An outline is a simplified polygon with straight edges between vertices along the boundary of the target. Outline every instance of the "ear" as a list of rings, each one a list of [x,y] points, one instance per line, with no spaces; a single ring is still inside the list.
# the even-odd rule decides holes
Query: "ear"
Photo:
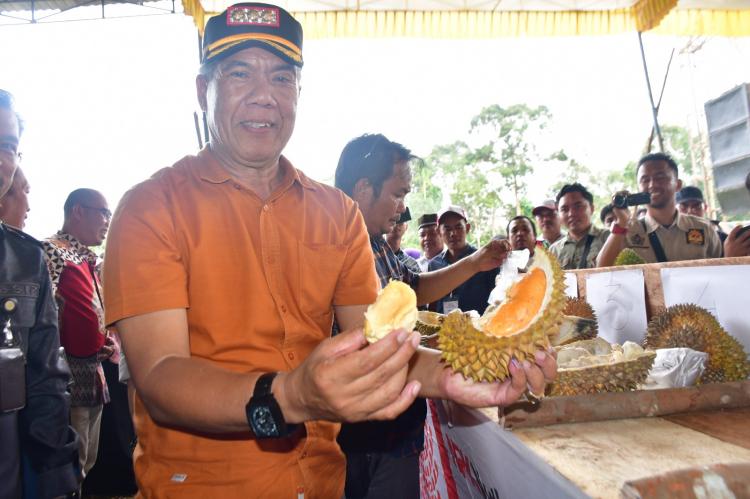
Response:
[[[468,234],[471,230],[471,224],[467,222],[466,225],[466,233]]]
[[[678,191],[682,189],[683,184],[682,180],[678,178],[676,182],[676,190]]]
[[[361,205],[368,203],[372,200],[373,196],[373,189],[372,185],[369,180],[365,178],[361,178],[355,183],[353,191],[352,198],[356,201]]]
[[[204,113],[207,109],[207,93],[208,81],[204,75],[199,74],[196,78],[196,88],[198,101],[201,108]]]

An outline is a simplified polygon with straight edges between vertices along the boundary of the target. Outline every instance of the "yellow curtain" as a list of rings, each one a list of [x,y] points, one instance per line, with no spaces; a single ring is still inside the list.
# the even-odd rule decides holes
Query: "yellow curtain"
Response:
[[[407,37],[469,39],[526,36],[551,36],[602,35],[641,31],[672,35],[750,36],[750,10],[675,9],[678,0],[640,0],[631,7],[617,10],[579,11],[427,11],[364,10],[292,12],[303,26],[306,39],[346,37]],[[182,0],[185,13],[192,16],[201,33],[209,17],[217,13],[205,13],[199,0]]]

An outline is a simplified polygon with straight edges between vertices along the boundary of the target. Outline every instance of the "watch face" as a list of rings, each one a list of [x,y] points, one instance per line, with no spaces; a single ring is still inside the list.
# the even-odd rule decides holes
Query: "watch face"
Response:
[[[278,436],[279,431],[270,408],[263,406],[257,406],[252,409],[252,415],[253,429],[257,436]]]

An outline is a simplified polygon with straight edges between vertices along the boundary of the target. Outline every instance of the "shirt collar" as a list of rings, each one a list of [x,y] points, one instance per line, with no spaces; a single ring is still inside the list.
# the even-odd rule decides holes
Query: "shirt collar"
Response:
[[[473,253],[476,249],[470,244],[466,244],[462,252],[457,257],[456,261],[460,260],[469,254]],[[448,258],[449,249],[447,248],[442,251],[438,256],[443,259],[447,262]]]
[[[582,237],[581,239],[577,241],[573,239],[569,232],[564,236],[565,240],[565,243],[570,243],[574,244],[585,243],[586,237]],[[602,229],[596,228],[592,222],[586,235],[591,235],[597,237],[602,231]]]
[[[199,174],[201,179],[211,183],[220,184],[232,180],[231,174],[220,164],[215,155],[207,144],[197,155],[203,160]],[[283,177],[280,186],[277,190],[285,190],[294,183],[297,183],[306,189],[313,190],[317,189],[316,185],[309,178],[296,168],[282,155],[279,159],[279,165],[283,173]]]
[[[674,220],[666,229],[669,229],[676,225],[680,229],[685,231],[690,228],[687,218],[676,209],[676,216]],[[647,234],[655,231],[662,226],[661,224],[651,217],[651,215],[647,212],[644,218],[645,223],[647,228]]]
[[[68,242],[71,250],[83,258],[94,264],[96,263],[98,256],[76,238],[72,235],[61,230],[56,233],[56,239]]]

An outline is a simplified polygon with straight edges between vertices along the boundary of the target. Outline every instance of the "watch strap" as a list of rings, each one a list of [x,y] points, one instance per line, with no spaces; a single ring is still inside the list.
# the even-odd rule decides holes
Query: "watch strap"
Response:
[[[265,373],[260,376],[256,382],[253,393],[253,397],[264,397],[272,394],[272,384],[274,380],[278,373],[276,372],[272,372],[268,373]]]
[[[611,232],[614,234],[622,235],[627,234],[628,230],[626,227],[621,227],[619,224],[615,223],[611,225]]]

